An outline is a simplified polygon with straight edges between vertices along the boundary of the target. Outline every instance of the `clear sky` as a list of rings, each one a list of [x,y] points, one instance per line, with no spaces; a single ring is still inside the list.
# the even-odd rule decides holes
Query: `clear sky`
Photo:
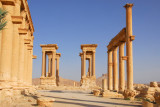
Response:
[[[125,27],[125,20],[126,22],[125,13],[125,9],[123,6],[127,3],[134,3],[133,12],[133,33],[136,37],[133,43],[134,77],[134,83],[148,83],[151,81],[160,81],[160,5],[160,0],[28,0],[32,18],[35,29],[34,38],[34,55],[37,55],[37,59],[33,60],[33,78],[37,78],[41,76],[42,50],[39,44],[57,44],[60,48],[56,51],[62,54],[60,61],[60,76],[64,78],[71,79],[79,81],[81,73],[81,60],[78,54],[81,52],[80,45],[83,44],[98,44],[96,51],[96,76],[99,77],[103,74],[107,72],[107,49],[106,47],[111,39],[118,34],[121,29]]]

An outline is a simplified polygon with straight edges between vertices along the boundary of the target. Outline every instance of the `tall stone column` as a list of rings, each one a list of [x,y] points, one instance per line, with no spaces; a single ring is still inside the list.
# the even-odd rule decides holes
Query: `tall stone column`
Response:
[[[118,74],[117,61],[117,48],[116,46],[113,50],[113,90],[118,91]]]
[[[56,65],[56,81],[58,87],[59,85],[59,58],[57,58]]]
[[[81,54],[81,80],[83,76],[83,56]]]
[[[92,58],[92,74],[94,75],[91,75],[95,78],[96,78],[95,71],[95,51],[93,51]]]
[[[28,59],[29,61],[28,56],[28,48],[26,43],[25,45],[24,58],[24,71],[23,76],[25,85],[27,82],[28,84],[27,78],[28,80],[27,74],[29,73],[28,70],[28,62],[29,64]]]
[[[108,51],[108,88],[109,90],[113,90],[113,79],[112,74],[113,76],[112,72],[113,68],[112,57],[112,51]]]
[[[54,51],[52,51],[52,77],[55,78],[55,62],[56,52]]]
[[[52,76],[51,75],[51,55],[48,55],[48,77]]]
[[[4,81],[2,80],[9,81],[11,80],[10,76],[11,78],[12,64],[12,49],[13,33],[13,25],[11,17],[13,15],[14,11],[14,6],[9,4],[6,4],[2,2],[3,6],[3,9],[9,11],[6,17],[7,23],[6,27],[4,27],[6,28],[2,30],[2,34],[1,41],[2,41],[1,46],[1,58],[0,62],[1,60],[0,65],[1,63],[0,72],[0,82],[1,80]]]
[[[91,77],[91,58],[89,58],[89,77]]]
[[[20,42],[19,47],[20,45],[19,56],[19,67],[18,80],[21,84],[22,83],[24,79],[23,77],[24,71],[24,52],[25,54],[24,49],[25,51],[24,42],[24,36],[26,35],[20,35]]]
[[[120,44],[119,49],[119,91],[124,91],[125,87],[125,75],[124,64],[124,60],[122,58],[124,55],[124,47],[125,43],[124,42]]]
[[[30,72],[29,79],[29,84],[32,85],[32,71],[33,59],[32,60],[33,52],[33,46],[32,48],[29,55],[30,57],[30,61],[29,59],[30,63],[30,70],[29,68]]]
[[[83,73],[82,78],[85,78],[86,76],[86,51],[83,51]]]
[[[45,77],[46,67],[46,52],[42,50],[42,73],[41,77]]]
[[[19,64],[19,48],[20,50],[19,45],[19,43],[20,41],[18,29],[20,25],[22,22],[18,21],[13,22],[14,26],[12,27],[14,27],[13,31],[14,31],[13,37],[12,50],[12,66],[11,79],[12,81],[17,82],[18,78]],[[16,1],[14,11],[14,16],[11,17],[13,18],[17,17],[17,19],[21,19],[23,17],[20,17],[20,11],[21,1],[19,0],[20,1]]]
[[[132,90],[133,90],[133,63],[132,48],[132,43],[131,36],[133,36],[132,33],[132,10],[133,4],[127,4],[124,6],[126,9],[126,48],[127,62],[127,89]]]

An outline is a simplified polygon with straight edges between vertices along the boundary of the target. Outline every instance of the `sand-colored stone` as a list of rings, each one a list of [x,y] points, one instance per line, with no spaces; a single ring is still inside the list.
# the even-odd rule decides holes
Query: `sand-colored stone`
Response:
[[[41,97],[37,99],[37,102],[38,106],[45,107],[53,107],[53,102],[56,100],[53,98]]]
[[[126,98],[126,95],[130,95],[132,92],[132,95],[134,90],[133,87],[133,63],[132,46],[132,42],[135,38],[136,37],[132,35],[132,10],[133,4],[127,4],[124,6],[126,9],[126,28],[124,28],[112,39],[107,47],[108,49],[108,89],[111,90],[112,90],[112,84],[113,86],[113,90],[121,92],[125,91],[126,92],[125,96]],[[119,82],[118,79],[117,64],[117,49],[119,46]],[[125,72],[124,74],[125,69],[124,64],[124,60],[126,60],[127,64],[126,62],[127,80],[127,89],[125,89]],[[126,56],[124,56],[124,46],[126,42]],[[113,85],[112,82],[112,65],[113,67]],[[113,52],[113,59],[112,61],[112,57],[111,52]]]
[[[96,86],[96,82],[95,69],[95,51],[97,47],[97,44],[83,44],[82,46],[81,44],[82,53],[79,54],[79,55],[81,58],[81,79],[80,81],[81,87],[86,88],[92,87]],[[86,60],[90,61],[89,62],[88,71],[86,76]]]
[[[106,91],[107,89],[107,79],[102,79],[102,91]]]
[[[94,97],[95,96],[99,96],[100,94],[100,90],[93,90]]]
[[[45,45],[40,45],[42,49],[42,74],[40,80],[41,78],[41,85],[44,85],[40,87],[47,87],[49,85],[54,86],[52,87],[59,86],[59,60],[61,56],[61,54],[60,53],[56,53],[56,51],[58,48],[57,44],[49,44]],[[48,72],[46,72],[46,55],[48,55]],[[56,69],[56,73],[55,71]]]
[[[27,44],[31,44],[30,43],[25,41],[25,39],[29,39],[34,36],[33,35],[34,29],[30,13],[27,1],[23,0],[1,0],[0,3],[0,7],[3,9],[8,11],[7,17],[6,15],[7,24],[4,30],[1,31],[1,36],[0,43],[1,41],[0,56],[1,56],[0,61],[0,77],[1,85],[4,83],[7,87],[7,83],[9,85],[15,86],[19,85],[23,86],[27,84],[29,84],[27,80],[27,79],[32,80],[32,76],[28,75],[26,77],[27,69]],[[32,62],[30,65],[30,68],[32,68]],[[30,70],[31,73],[32,71],[32,69],[28,69]],[[29,59],[32,59],[30,56]],[[32,32],[30,33],[27,32]]]

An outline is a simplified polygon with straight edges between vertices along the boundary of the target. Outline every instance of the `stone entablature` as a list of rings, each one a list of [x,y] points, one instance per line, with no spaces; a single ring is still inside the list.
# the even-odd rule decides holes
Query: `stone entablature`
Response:
[[[0,61],[1,65],[0,70],[0,81],[9,81],[14,83],[14,86],[32,85],[32,64],[33,48],[33,44],[34,36],[33,35],[34,29],[28,5],[27,0],[0,0],[0,8],[4,9],[4,10],[8,11],[8,13],[6,17],[7,24],[4,30],[0,31],[1,38],[0,39],[1,44],[0,47]],[[7,57],[7,58],[5,57],[6,55]]]
[[[96,86],[96,82],[95,67],[95,51],[97,47],[97,44],[83,44],[82,46],[81,44],[82,53],[79,54],[79,55],[81,58],[81,80],[80,82],[82,87],[86,87],[87,88]],[[86,74],[86,60],[90,61],[89,62],[89,65],[87,75]]]
[[[58,48],[57,44],[48,44],[46,45],[40,45],[42,49],[42,74],[40,80],[41,78],[41,85],[47,85],[58,86],[59,84],[59,60],[61,56],[61,53],[56,53],[56,51]],[[48,57],[48,72],[46,72],[46,54]],[[55,68],[56,66],[56,70]]]

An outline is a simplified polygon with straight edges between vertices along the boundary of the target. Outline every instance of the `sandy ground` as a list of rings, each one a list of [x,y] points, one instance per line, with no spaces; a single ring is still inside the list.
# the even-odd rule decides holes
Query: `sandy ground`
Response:
[[[132,101],[124,100],[120,98],[116,99],[118,98],[107,98],[92,96],[94,95],[89,93],[91,92],[81,91],[74,91],[64,90],[66,91],[62,90],[55,90],[51,91],[41,90],[42,91],[38,91],[40,92],[42,96],[46,97],[55,98],[56,101],[54,103],[54,107],[141,107],[141,102],[139,101]]]

